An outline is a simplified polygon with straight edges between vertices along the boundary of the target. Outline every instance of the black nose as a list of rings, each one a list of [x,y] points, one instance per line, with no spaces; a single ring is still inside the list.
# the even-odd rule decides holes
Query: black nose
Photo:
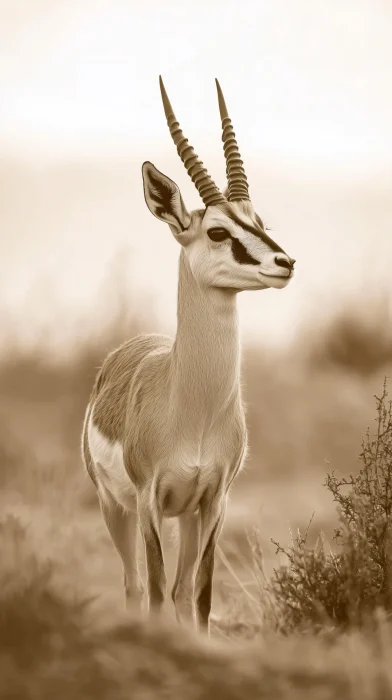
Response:
[[[279,266],[289,270],[292,270],[296,261],[285,254],[284,253],[280,253],[275,256],[275,263]]]

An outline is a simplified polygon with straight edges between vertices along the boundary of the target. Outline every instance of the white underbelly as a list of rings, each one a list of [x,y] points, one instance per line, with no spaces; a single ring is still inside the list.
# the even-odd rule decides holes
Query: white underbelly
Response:
[[[99,430],[93,422],[94,409],[91,411],[88,428],[88,440],[90,452],[99,484],[103,485],[120,505],[127,509],[134,507],[134,500],[136,493],[136,489],[125,468],[123,456],[123,449],[121,444],[117,441],[113,443],[108,440]],[[104,492],[101,488],[102,495],[104,496]]]

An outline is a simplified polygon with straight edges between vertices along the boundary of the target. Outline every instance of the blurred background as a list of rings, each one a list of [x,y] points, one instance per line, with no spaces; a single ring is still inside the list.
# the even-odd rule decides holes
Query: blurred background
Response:
[[[150,214],[144,202],[141,174],[142,161],[149,160],[176,181],[190,210],[202,203],[178,156],[166,125],[157,81],[160,73],[186,136],[220,187],[225,185],[225,166],[214,77],[220,78],[250,183],[252,201],[277,242],[297,261],[295,279],[286,290],[240,295],[245,391],[250,432],[250,455],[247,467],[233,488],[226,533],[232,533],[257,520],[265,539],[266,559],[275,553],[269,538],[288,539],[288,526],[304,525],[315,510],[315,522],[332,533],[334,506],[322,485],[327,466],[347,473],[356,469],[362,434],[374,419],[373,393],[380,393],[383,378],[392,366],[391,292],[392,156],[392,96],[389,85],[392,68],[392,7],[388,0],[304,0],[187,2],[176,0],[135,2],[131,0],[0,0],[0,211],[2,250],[0,261],[1,423],[0,431],[1,487],[5,506],[33,523],[46,546],[71,522],[88,522],[78,545],[99,540],[88,576],[121,596],[120,565],[96,511],[95,497],[81,467],[79,443],[82,420],[95,374],[107,351],[137,332],[175,333],[178,247],[167,228]]]

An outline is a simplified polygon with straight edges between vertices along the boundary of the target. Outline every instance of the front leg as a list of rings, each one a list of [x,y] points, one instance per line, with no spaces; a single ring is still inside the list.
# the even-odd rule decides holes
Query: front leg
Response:
[[[226,506],[226,495],[220,491],[213,493],[208,489],[202,499],[199,506],[200,520],[199,558],[195,582],[195,596],[197,623],[199,628],[209,633],[209,618],[211,607],[213,575],[214,569],[215,549],[224,521]]]
[[[160,535],[161,535],[162,513],[158,506],[156,499],[150,499],[150,492],[144,492],[138,496],[138,510],[139,522],[145,546],[147,570],[148,594],[148,602],[149,612],[158,613],[161,611],[166,595],[166,579]]]
[[[198,545],[199,517],[197,513],[186,513],[179,515],[180,544],[176,576],[172,591],[172,598],[175,605],[176,615],[178,622],[193,623],[193,609],[194,569],[198,555]]]

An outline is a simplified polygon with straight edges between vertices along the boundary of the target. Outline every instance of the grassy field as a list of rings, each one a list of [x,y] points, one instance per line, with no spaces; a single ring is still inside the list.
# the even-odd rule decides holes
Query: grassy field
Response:
[[[326,534],[325,552],[337,550],[333,535],[339,521],[332,492],[323,484],[329,467],[346,477],[360,471],[361,436],[369,424],[377,429],[374,394],[381,394],[384,375],[392,368],[392,348],[382,305],[377,307],[378,321],[356,316],[348,309],[316,331],[300,333],[291,348],[273,355],[258,348],[247,348],[244,360],[244,380],[251,448],[248,464],[232,489],[226,525],[219,544],[213,602],[212,638],[208,641],[175,625],[171,603],[159,625],[123,612],[122,570],[99,513],[94,491],[82,468],[78,445],[83,415],[96,370],[109,348],[144,328],[142,322],[127,316],[115,320],[104,332],[75,344],[68,357],[56,360],[36,348],[25,352],[12,343],[1,359],[0,486],[0,697],[13,699],[78,698],[214,698],[382,699],[392,697],[392,644],[387,593],[382,599],[375,598],[367,620],[342,626],[334,611],[314,624],[309,613],[303,615],[302,625],[288,624],[290,614],[273,594],[270,584],[293,550],[298,558],[279,590],[288,606],[292,603],[289,590],[302,568],[309,580],[309,552],[318,552],[316,541],[321,530]],[[165,525],[165,557],[170,585],[174,572],[176,552],[176,526],[170,522]],[[326,567],[318,556],[311,561],[322,572],[299,605],[304,611],[317,585],[321,601]],[[304,533],[313,514],[307,537],[305,560],[296,534],[299,527]],[[284,551],[276,554],[275,539]],[[390,563],[388,548],[385,570]],[[392,452],[385,459],[390,465]]]

